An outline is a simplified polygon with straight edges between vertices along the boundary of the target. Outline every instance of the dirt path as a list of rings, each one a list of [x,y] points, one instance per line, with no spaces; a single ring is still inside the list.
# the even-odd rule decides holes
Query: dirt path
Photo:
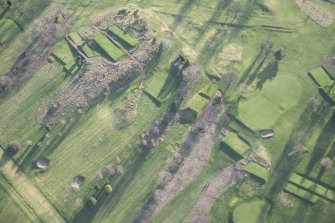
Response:
[[[197,137],[192,136],[192,130],[187,137],[185,143],[189,145],[189,148],[192,148],[189,155],[185,159],[182,165],[178,170],[171,181],[166,185],[164,189],[157,191],[159,199],[156,206],[153,211],[153,217],[168,203],[181,191],[188,185],[197,178],[210,157],[210,153],[214,143],[213,139],[216,134],[216,127],[221,117],[223,110],[223,106],[216,106],[210,108],[204,115],[200,121],[195,124],[192,128],[196,129],[203,128],[203,133]]]
[[[215,202],[219,197],[224,190],[246,176],[244,172],[236,169],[233,165],[227,167],[218,174],[215,178],[211,180],[206,189],[196,203],[184,222],[189,223],[205,223],[210,222],[210,211],[212,207]]]
[[[44,196],[28,179],[20,170],[18,170],[17,166],[12,160],[1,158],[0,169],[3,175],[7,181],[21,198],[30,208],[34,210],[35,213],[42,222],[59,223],[65,223],[65,220],[49,202]],[[4,157],[4,152],[1,148],[0,153],[0,157]]]

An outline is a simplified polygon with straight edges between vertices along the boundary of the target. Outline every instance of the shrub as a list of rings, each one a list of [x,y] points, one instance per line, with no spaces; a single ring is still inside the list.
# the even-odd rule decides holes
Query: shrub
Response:
[[[113,190],[111,185],[109,184],[107,184],[104,188],[105,192],[109,193],[113,192],[111,191]]]
[[[88,205],[92,208],[93,208],[97,205],[97,201],[95,197],[94,198],[93,196],[89,198],[88,201]]]
[[[9,155],[15,155],[21,148],[21,144],[17,141],[15,140],[13,141],[8,145],[6,150]]]

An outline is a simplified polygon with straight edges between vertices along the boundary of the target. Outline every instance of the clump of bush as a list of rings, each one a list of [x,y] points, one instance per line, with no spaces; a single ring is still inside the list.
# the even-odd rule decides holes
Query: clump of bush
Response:
[[[20,143],[17,141],[16,140],[12,141],[7,147],[6,150],[7,154],[12,156],[14,155],[22,148]]]

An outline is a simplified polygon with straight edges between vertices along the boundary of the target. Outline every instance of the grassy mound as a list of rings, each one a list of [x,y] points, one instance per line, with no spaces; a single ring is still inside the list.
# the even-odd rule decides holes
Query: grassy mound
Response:
[[[254,130],[271,129],[277,120],[282,114],[293,106],[298,100],[301,94],[301,87],[299,82],[294,77],[287,75],[281,75],[272,82],[265,85],[263,89],[245,100],[241,101],[239,108],[239,117],[242,122],[250,128]]]
[[[108,33],[112,35],[114,37],[119,41],[127,48],[133,48],[139,45],[139,41],[122,30],[118,27],[118,26],[114,25],[108,29]]]
[[[244,154],[248,151],[250,147],[244,140],[240,138],[237,134],[231,133],[223,139],[222,143],[228,147],[231,150],[235,153],[241,158],[242,158]]]
[[[79,67],[76,62],[75,59],[76,56],[78,56],[77,53],[72,50],[68,43],[64,40],[63,40],[57,45],[57,49],[51,54],[51,60],[53,60],[62,65],[67,72],[74,73],[77,71],[78,71]]]
[[[265,201],[261,200],[257,200],[255,201],[248,202],[240,204],[236,207],[233,213],[233,222],[236,223],[247,223],[245,222],[252,223],[259,223],[261,218],[264,211],[265,203],[266,205]]]
[[[244,170],[249,173],[264,181],[265,182],[267,182],[269,177],[269,173],[267,169],[255,163],[249,163],[243,167]]]
[[[69,36],[74,43],[78,46],[82,46],[84,42],[81,37],[79,33],[78,32],[74,32],[70,34],[69,35]]]
[[[126,54],[119,48],[113,43],[105,36],[101,33],[97,33],[94,38],[94,40],[107,55],[108,56],[114,61],[116,61],[121,60],[121,59],[126,57]]]
[[[182,120],[185,122],[192,122],[198,118],[200,114],[201,115],[208,104],[211,98],[215,93],[217,89],[210,85],[208,85],[202,89],[196,94],[192,97],[183,110],[181,114]]]
[[[319,197],[305,190],[301,189],[298,187],[292,184],[287,184],[285,188],[284,189],[285,191],[294,195],[300,198],[310,202],[315,203],[318,201]]]

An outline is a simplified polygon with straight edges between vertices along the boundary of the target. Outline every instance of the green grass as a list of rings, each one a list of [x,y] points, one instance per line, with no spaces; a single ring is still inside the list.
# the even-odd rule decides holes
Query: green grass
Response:
[[[199,91],[199,94],[204,97],[208,99],[210,99],[215,93],[217,89],[217,88],[211,85],[209,85],[205,87]]]
[[[225,153],[220,149],[218,144],[213,146],[208,163],[205,165],[197,179],[192,182],[180,192],[154,217],[153,222],[162,223],[178,222],[182,222],[187,216],[190,212],[197,201],[204,191],[203,190],[210,181],[220,173],[220,171],[231,163]]]
[[[66,40],[63,40],[56,45],[56,50],[51,54],[52,58],[52,59],[50,60],[55,61],[61,65],[64,66],[65,70],[66,70],[71,73],[75,73],[79,68],[75,60],[75,58],[77,55],[77,53],[73,51],[69,44],[68,44]]]
[[[262,200],[256,200],[254,201],[246,202],[238,205],[234,210],[233,215],[233,219],[234,223],[244,223],[248,222],[249,223],[259,223],[261,218],[264,213],[265,205],[266,207],[266,202]]]
[[[197,94],[194,95],[187,104],[187,108],[191,109],[191,110],[196,112],[199,116],[200,115],[208,104],[209,102],[210,101],[206,98],[197,93]]]
[[[126,44],[126,46],[131,47],[135,47],[140,44],[138,40],[127,33],[125,32],[117,26],[115,25],[114,25],[108,29],[109,33],[113,35],[114,36],[116,36],[118,40],[121,40],[121,43]]]
[[[138,109],[137,121],[129,127],[119,129],[116,124],[117,120],[113,111],[115,107],[111,106],[108,100],[97,106],[81,117],[74,123],[69,123],[63,129],[64,138],[58,136],[56,131],[51,132],[51,142],[54,141],[57,146],[53,146],[52,142],[50,146],[45,145],[36,153],[34,157],[47,157],[51,163],[51,167],[41,175],[39,171],[31,170],[31,174],[40,188],[57,206],[68,219],[77,211],[70,201],[65,203],[59,195],[69,186],[75,176],[82,175],[86,177],[86,181],[82,186],[80,190],[71,194],[70,199],[73,203],[77,196],[84,198],[92,190],[91,187],[94,182],[95,171],[99,170],[104,171],[106,165],[112,163],[116,165],[116,156],[120,157],[125,169],[133,162],[134,156],[137,152],[136,144],[138,139],[138,132],[144,129],[162,112],[165,107],[157,108],[145,95],[141,100]],[[66,171],[58,171],[64,167],[64,163],[71,163],[71,165],[67,166]],[[118,176],[112,184],[114,185],[121,176]]]
[[[250,128],[254,130],[270,129],[276,127],[274,125],[280,116],[296,104],[302,92],[301,86],[298,80],[294,76],[282,74],[273,81],[269,83],[261,90],[252,94],[250,98],[241,101],[239,108],[239,117],[243,123],[247,125]]]
[[[122,59],[126,57],[127,55],[119,48],[112,42],[103,34],[101,33],[97,33],[94,38],[94,40],[101,48],[112,60],[117,61]]]
[[[284,190],[297,196],[308,201],[313,202],[311,203],[316,203],[319,199],[319,197],[305,190],[301,189],[300,188],[296,186],[291,184],[287,184]]]
[[[25,222],[30,223],[37,222],[38,220],[34,215],[34,214],[30,208],[26,205],[24,203],[22,199],[15,191],[7,182],[3,177],[4,176],[0,175],[0,210],[1,208],[0,215],[0,221],[5,222],[18,223]]]
[[[164,71],[166,72],[155,72],[153,73],[153,77],[150,82],[145,89],[145,91],[160,102],[162,102],[164,98],[159,97],[162,89],[167,80],[169,75],[170,75],[168,71]]]
[[[328,62],[323,63],[322,66],[322,67],[328,74],[332,79],[335,79],[335,67],[332,63],[327,61]]]
[[[252,175],[257,177],[257,178],[261,179],[265,182],[267,182],[269,177],[269,171],[265,168],[255,163],[248,163],[243,167],[243,171],[244,170]]]
[[[100,55],[100,53],[96,51],[96,49],[95,48],[91,46],[86,43],[84,44],[79,48],[90,58],[95,57],[96,57]]]
[[[242,139],[236,134],[234,133],[230,133],[224,138],[222,142],[226,145],[232,150],[238,154],[239,156],[243,157],[244,154],[249,150],[250,146]]]
[[[82,46],[84,42],[81,37],[79,33],[77,32],[73,32],[69,34],[69,36],[72,40],[77,46]]]
[[[332,80],[321,66],[318,67],[310,71],[309,72],[309,73],[312,77],[314,81],[318,84],[318,86],[322,87],[326,87],[331,86],[334,84],[334,80]]]

